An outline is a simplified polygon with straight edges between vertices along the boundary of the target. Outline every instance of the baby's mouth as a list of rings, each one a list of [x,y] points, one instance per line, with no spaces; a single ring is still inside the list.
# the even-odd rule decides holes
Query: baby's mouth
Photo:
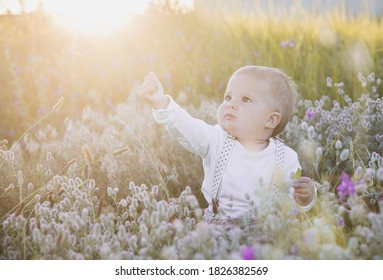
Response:
[[[231,114],[228,113],[224,115],[224,119],[231,120],[236,118],[237,117],[232,114]]]

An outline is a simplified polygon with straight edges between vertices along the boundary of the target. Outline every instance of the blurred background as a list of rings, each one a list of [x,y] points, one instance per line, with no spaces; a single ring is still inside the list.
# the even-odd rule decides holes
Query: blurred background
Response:
[[[51,111],[53,105],[63,96],[64,103],[61,109],[46,121],[59,129],[66,117],[75,118],[80,116],[87,105],[96,111],[109,112],[132,95],[149,71],[155,71],[160,78],[167,93],[188,103],[197,105],[204,100],[221,101],[228,78],[234,70],[244,65],[255,64],[281,68],[298,82],[302,98],[314,100],[326,95],[341,101],[336,90],[328,89],[326,82],[328,76],[336,83],[345,82],[344,91],[355,100],[363,90],[356,77],[360,73],[367,75],[374,72],[377,77],[382,77],[383,61],[383,40],[382,23],[383,1],[374,0],[364,1],[349,0],[329,1],[288,0],[280,1],[234,1],[170,0],[164,1],[77,0],[0,0],[0,139],[16,140],[32,125]]]

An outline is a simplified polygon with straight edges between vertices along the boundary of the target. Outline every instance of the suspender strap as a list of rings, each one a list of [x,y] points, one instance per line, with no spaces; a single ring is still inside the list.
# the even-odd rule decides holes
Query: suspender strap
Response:
[[[284,178],[283,173],[285,158],[285,152],[284,143],[279,138],[275,138],[276,150],[275,155],[276,153],[274,168],[273,167],[272,180],[272,191],[270,194],[269,199],[269,203],[270,205],[272,203],[272,199],[278,199],[279,193],[278,188],[279,190],[279,186],[283,183]]]
[[[225,141],[223,148],[220,155],[215,169],[213,182],[212,191],[211,193],[213,210],[214,215],[218,214],[218,197],[222,179],[225,170],[233,148],[236,140],[237,139],[229,134]]]
[[[211,194],[212,200],[212,212],[209,208],[205,210],[204,220],[208,222],[218,222],[221,220],[218,214],[219,200],[218,198],[221,186],[221,183],[225,170],[236,140],[236,138],[228,134],[222,149],[215,168],[214,176]],[[269,203],[271,204],[272,197],[277,196],[278,192],[278,185],[283,179],[283,170],[285,155],[285,151],[283,142],[279,139],[275,137],[276,148],[275,152],[276,156],[273,172],[272,185],[272,191],[269,197]]]

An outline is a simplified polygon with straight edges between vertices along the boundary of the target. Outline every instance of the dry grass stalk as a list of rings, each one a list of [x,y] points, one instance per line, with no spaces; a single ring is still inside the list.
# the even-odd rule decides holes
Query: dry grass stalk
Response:
[[[62,235],[63,237],[62,232],[59,232],[57,238],[56,242],[56,246],[57,248],[60,247],[62,240]]]
[[[69,168],[69,167],[75,163],[76,161],[77,163],[77,159],[70,159],[72,160],[68,161],[64,167],[59,173],[60,175],[62,172],[66,172]]]
[[[84,159],[85,160],[87,165],[91,165],[94,161],[94,158],[93,153],[90,147],[88,146],[90,145],[85,144],[81,147],[81,151],[83,155]]]
[[[105,198],[101,197],[100,198],[98,205],[96,216],[96,217],[100,217],[102,208],[103,207],[104,199]]]
[[[21,201],[21,202],[15,213],[15,217],[20,216],[18,215],[22,214],[23,208],[24,210],[25,205],[23,201]]]
[[[129,150],[129,147],[126,146],[126,147],[116,150],[111,154],[114,156],[116,156],[123,153],[128,150]]]

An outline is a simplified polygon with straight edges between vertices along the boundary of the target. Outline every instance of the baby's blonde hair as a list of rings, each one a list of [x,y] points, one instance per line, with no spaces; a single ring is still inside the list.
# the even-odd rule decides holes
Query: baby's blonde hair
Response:
[[[286,74],[280,70],[276,68],[272,68],[261,66],[245,66],[235,71],[232,76],[236,75],[240,75],[244,74],[249,75],[255,78],[266,79],[270,82],[273,100],[277,103],[275,104],[281,115],[281,120],[272,133],[271,137],[274,137],[281,133],[289,121],[293,114],[294,108],[298,93],[297,86],[295,82]]]

